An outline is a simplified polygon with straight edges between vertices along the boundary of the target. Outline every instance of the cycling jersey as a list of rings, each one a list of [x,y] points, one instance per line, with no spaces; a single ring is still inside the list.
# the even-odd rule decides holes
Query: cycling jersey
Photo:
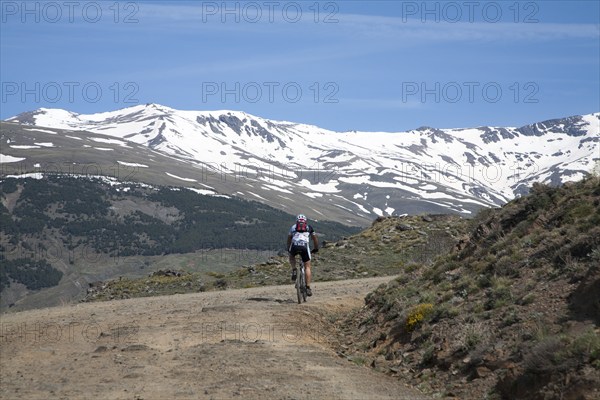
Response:
[[[314,229],[309,225],[307,226],[307,230],[303,232],[296,231],[296,226],[295,224],[290,228],[289,235],[292,237],[290,249],[291,251],[291,246],[301,246],[305,247],[310,251],[310,237],[315,234]]]

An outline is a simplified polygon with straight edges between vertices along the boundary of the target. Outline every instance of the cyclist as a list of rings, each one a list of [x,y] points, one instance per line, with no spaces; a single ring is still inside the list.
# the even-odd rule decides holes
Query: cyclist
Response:
[[[312,226],[308,225],[307,219],[303,214],[299,214],[296,219],[296,224],[292,225],[287,238],[287,246],[289,253],[289,258],[292,269],[292,281],[296,280],[297,273],[296,264],[296,255],[299,253],[305,266],[306,275],[307,293],[308,296],[312,296],[312,292],[310,287],[311,279],[311,253],[317,253],[319,246],[318,239]],[[315,248],[311,251],[309,242],[310,242],[311,237]]]

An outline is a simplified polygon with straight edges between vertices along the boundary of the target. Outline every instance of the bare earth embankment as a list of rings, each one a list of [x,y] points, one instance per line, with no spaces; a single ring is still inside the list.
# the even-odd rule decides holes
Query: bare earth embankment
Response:
[[[288,285],[81,304],[2,315],[0,399],[24,398],[31,399],[63,398],[144,399],[230,398],[319,399],[423,399],[427,397],[392,378],[338,356],[328,345],[334,338],[326,319],[325,311],[343,312],[364,305],[364,296],[391,277],[317,283],[313,285],[315,295],[304,305],[296,304],[293,285]]]

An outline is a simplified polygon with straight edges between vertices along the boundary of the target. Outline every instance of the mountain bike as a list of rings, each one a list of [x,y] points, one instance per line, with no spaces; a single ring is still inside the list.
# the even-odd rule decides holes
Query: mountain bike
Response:
[[[301,304],[302,301],[306,302],[307,293],[306,280],[306,276],[304,262],[300,259],[300,265],[296,277],[295,288],[296,286],[298,304]]]

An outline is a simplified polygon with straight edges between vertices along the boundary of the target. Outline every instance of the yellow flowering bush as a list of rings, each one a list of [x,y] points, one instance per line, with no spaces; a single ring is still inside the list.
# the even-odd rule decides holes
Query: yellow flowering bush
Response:
[[[408,332],[412,332],[416,327],[420,325],[425,318],[432,313],[433,309],[433,305],[430,303],[422,303],[414,307],[409,313],[406,319],[405,327]]]

